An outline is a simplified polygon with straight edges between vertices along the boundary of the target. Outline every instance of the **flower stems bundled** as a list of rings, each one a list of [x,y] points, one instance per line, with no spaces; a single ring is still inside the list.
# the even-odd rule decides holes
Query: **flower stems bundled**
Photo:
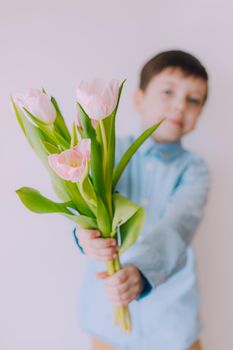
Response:
[[[114,237],[118,242],[119,234],[121,244],[117,258],[106,263],[107,272],[110,276],[121,269],[120,256],[125,251],[136,241],[144,224],[145,218],[144,209],[123,196],[115,190],[117,184],[125,168],[133,155],[144,141],[156,130],[162,121],[146,130],[127,150],[117,165],[115,165],[115,120],[122,90],[125,80],[119,87],[118,80],[108,82],[97,79],[90,83],[81,82],[77,90],[78,121],[74,122],[70,133],[56,101],[53,97],[49,97],[44,90],[31,89],[27,94],[17,94],[11,99],[16,116],[23,131],[30,144],[45,165],[50,175],[54,191],[62,202],[55,202],[45,197],[38,191],[32,188],[24,187],[16,191],[23,204],[30,210],[37,213],[60,213],[85,229],[95,229],[100,231],[103,238]],[[130,332],[132,328],[128,306],[115,307],[114,316],[114,323],[120,325],[124,331]]]

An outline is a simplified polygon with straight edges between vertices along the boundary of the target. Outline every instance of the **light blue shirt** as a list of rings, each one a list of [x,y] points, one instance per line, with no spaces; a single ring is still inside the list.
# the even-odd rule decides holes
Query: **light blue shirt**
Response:
[[[202,216],[207,197],[209,186],[209,178],[207,166],[201,158],[193,153],[184,149],[180,141],[167,144],[158,144],[151,138],[146,141],[132,158],[118,183],[117,190],[146,209],[146,222],[144,228],[137,241],[128,251],[122,254],[121,259],[122,264],[134,264],[141,271],[147,282],[145,289],[139,297],[129,304],[132,321],[132,334],[126,334],[118,327],[113,325],[113,307],[107,297],[103,281],[95,278],[95,271],[105,271],[105,264],[96,262],[85,256],[86,264],[78,311],[79,325],[83,331],[98,337],[119,349],[139,350],[185,350],[200,337],[201,328],[199,316],[199,297],[196,274],[194,253],[191,243],[196,230]],[[117,140],[117,160],[132,142],[132,136]]]

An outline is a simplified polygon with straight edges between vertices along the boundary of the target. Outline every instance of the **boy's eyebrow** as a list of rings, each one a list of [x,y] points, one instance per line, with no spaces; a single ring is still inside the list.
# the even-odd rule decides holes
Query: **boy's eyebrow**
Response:
[[[172,85],[176,85],[174,82],[170,81],[160,81],[161,86],[162,85],[166,85],[168,84]]]
[[[197,95],[198,98],[202,98],[201,94],[202,95],[200,92],[196,92],[192,91],[193,92],[189,92],[189,94]]]
[[[167,84],[174,86],[178,85],[175,83],[177,82],[166,80],[161,80],[160,83],[162,85],[169,85]],[[198,96],[198,97],[202,98],[202,91],[198,90],[195,90],[187,92],[190,94],[197,94]]]
[[[199,98],[202,98],[203,92],[204,91],[196,90],[193,90],[189,91],[189,95],[190,94],[198,95]]]

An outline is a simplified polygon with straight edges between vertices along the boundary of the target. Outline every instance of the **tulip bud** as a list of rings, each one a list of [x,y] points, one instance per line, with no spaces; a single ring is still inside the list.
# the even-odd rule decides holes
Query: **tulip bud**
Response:
[[[16,94],[12,97],[20,109],[26,108],[33,115],[37,118],[44,122],[48,124],[53,124],[56,118],[56,110],[51,101],[49,96],[45,93],[37,89],[30,89],[27,93],[23,94]]]
[[[115,108],[117,103],[119,91],[119,85],[118,80],[114,79],[109,82],[105,81],[101,79],[96,79],[90,83],[82,81],[77,89],[77,99],[79,103],[83,108],[90,118],[98,121],[105,118],[111,114]]]

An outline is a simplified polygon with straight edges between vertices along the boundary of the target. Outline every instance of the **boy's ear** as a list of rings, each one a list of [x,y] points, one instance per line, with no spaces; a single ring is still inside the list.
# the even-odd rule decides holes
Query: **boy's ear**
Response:
[[[143,112],[142,111],[142,104],[144,93],[141,89],[138,89],[134,92],[133,97],[133,103],[135,110],[139,113]]]

